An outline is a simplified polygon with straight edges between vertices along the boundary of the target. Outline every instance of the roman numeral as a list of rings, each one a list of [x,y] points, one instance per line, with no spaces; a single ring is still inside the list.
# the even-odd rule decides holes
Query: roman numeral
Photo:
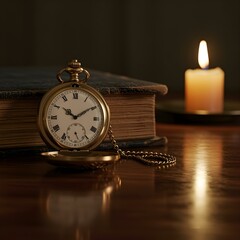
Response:
[[[78,94],[79,93],[75,92],[73,94],[73,99],[78,99]]]
[[[54,127],[53,125],[53,129],[56,133],[59,129],[60,131],[60,129],[59,125],[55,125]]]
[[[97,130],[97,128],[93,126],[90,128],[91,131],[95,133]]]
[[[62,97],[65,102],[68,100],[66,96],[64,94]]]
[[[87,96],[84,101],[85,102],[86,102],[89,96]]]
[[[57,120],[57,115],[54,115],[52,116],[51,117],[52,120]]]
[[[57,108],[58,109],[61,107],[55,104],[53,106]]]
[[[93,121],[99,121],[99,117],[93,117]]]
[[[66,134],[64,132],[61,138],[62,140],[66,140]]]

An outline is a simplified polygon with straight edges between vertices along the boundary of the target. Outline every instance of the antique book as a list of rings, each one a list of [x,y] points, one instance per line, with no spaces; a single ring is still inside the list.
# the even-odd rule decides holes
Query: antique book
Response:
[[[155,105],[156,97],[162,96],[167,93],[167,87],[162,84],[139,80],[99,71],[89,70],[91,76],[87,83],[101,92],[109,106],[111,114],[111,123],[115,138],[124,147],[132,146],[136,147],[145,145],[162,144],[166,143],[166,138],[156,136],[155,121]],[[59,83],[56,78],[57,68],[5,68],[0,70],[0,149],[17,148],[25,148],[41,146],[45,145],[40,137],[37,126],[37,117],[39,104],[43,94],[51,88]],[[107,138],[101,147],[108,148],[108,140]]]

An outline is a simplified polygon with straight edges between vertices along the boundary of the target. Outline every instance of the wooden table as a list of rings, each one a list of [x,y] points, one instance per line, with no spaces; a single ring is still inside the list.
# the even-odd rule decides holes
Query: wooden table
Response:
[[[24,156],[1,157],[0,164],[0,239],[35,239],[68,239],[175,239],[179,240],[184,239],[198,240],[207,239],[240,239],[240,130],[240,126],[190,126],[158,124],[157,128],[158,134],[168,136],[169,142],[167,146],[153,149],[177,155],[177,165],[161,168],[156,168],[143,165],[133,161],[123,161],[114,167],[104,171],[86,172],[67,172],[53,167],[42,161],[36,156]]]

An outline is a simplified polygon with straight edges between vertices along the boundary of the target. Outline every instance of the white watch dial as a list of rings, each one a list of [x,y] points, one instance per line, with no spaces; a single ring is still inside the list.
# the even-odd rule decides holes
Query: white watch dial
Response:
[[[102,107],[97,99],[89,92],[82,89],[76,88],[71,88],[62,91],[55,96],[50,103],[47,109],[47,120],[46,124],[49,131],[52,137],[63,146],[69,148],[83,148],[88,145],[96,139],[100,135],[103,128],[104,120],[104,115]]]

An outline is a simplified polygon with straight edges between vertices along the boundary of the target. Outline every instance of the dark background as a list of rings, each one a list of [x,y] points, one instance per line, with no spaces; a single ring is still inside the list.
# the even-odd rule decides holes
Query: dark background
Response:
[[[13,0],[1,2],[0,26],[1,30],[0,42],[1,46],[0,59],[0,66],[48,66],[53,65],[62,67],[70,60],[74,58],[80,59],[84,67],[96,69],[129,76],[136,78],[163,83],[169,86],[169,94],[184,93],[184,73],[187,68],[198,68],[197,53],[200,40],[205,39],[208,45],[210,60],[210,67],[220,66],[226,73],[225,84],[225,92],[227,96],[240,95],[240,5],[240,0],[107,0]]]

